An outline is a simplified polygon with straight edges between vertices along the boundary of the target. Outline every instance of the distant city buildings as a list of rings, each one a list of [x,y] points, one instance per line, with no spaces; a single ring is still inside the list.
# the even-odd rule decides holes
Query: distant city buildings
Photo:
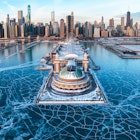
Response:
[[[21,9],[19,12],[18,10],[18,25],[22,25],[24,23],[23,12]]]
[[[59,36],[59,26],[58,22],[54,22],[53,25],[53,35],[58,36]]]
[[[100,28],[96,27],[94,29],[94,36],[95,38],[99,38],[100,36]]]
[[[29,4],[27,8],[27,13],[26,22],[30,24],[31,24],[31,6]]]
[[[123,31],[124,29],[125,23],[124,22],[125,18],[123,17],[121,17],[121,27]]]
[[[65,26],[64,19],[61,19],[60,22],[60,38],[64,38],[65,36]]]
[[[127,15],[126,27],[130,26],[130,12],[128,10]]]
[[[130,17],[130,11],[127,12],[126,17],[126,24],[125,21],[125,17],[121,17],[120,19],[120,23],[116,27],[115,25],[114,18],[109,19],[108,26],[105,26],[104,19],[103,15],[101,18],[101,21],[97,22],[95,19],[94,23],[87,21],[84,23],[76,22],[74,25],[74,14],[72,11],[70,15],[66,16],[66,20],[62,19],[61,18],[59,23],[55,19],[55,12],[53,11],[51,12],[50,21],[51,22],[43,24],[45,23],[38,22],[37,24],[33,24],[31,21],[31,7],[29,4],[27,7],[27,11],[26,22],[24,16],[24,15],[22,10],[17,11],[17,22],[15,18],[10,18],[9,14],[7,14],[6,20],[5,22],[0,24],[0,38],[8,39],[10,38],[14,39],[15,38],[22,38],[30,36],[31,37],[35,37],[39,36],[41,37],[54,39],[57,38],[62,39],[67,38],[67,39],[71,38],[76,37],[80,39],[90,39],[102,37],[109,37],[126,36],[135,37],[133,36],[139,37],[140,35],[140,28],[138,23],[133,23],[133,18]]]
[[[51,13],[51,20],[52,26],[55,21],[55,12],[53,10]]]
[[[70,16],[69,14],[66,18],[66,38],[68,39],[74,37],[74,31],[73,33],[74,29],[74,13],[72,12]]]
[[[113,18],[109,20],[109,26],[114,26],[114,19]]]

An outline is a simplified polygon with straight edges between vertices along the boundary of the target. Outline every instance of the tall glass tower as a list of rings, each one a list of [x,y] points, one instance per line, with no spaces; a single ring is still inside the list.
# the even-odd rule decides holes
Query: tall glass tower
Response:
[[[24,11],[20,10],[18,12],[18,24],[21,25],[23,24],[23,12]]]
[[[72,38],[73,38],[74,34],[73,32],[74,28],[74,13],[72,12],[70,16],[69,14],[66,18],[66,35],[67,39]]]
[[[27,23],[31,24],[29,23],[31,23],[31,7],[32,6],[28,5],[27,10]]]
[[[130,12],[128,10],[127,15],[126,27],[130,26]]]

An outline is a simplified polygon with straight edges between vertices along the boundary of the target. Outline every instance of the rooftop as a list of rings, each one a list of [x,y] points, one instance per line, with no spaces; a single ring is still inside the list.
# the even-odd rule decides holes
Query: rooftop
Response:
[[[65,67],[65,69],[64,67],[60,73],[59,72],[59,77],[63,79],[78,79],[84,77],[84,74],[81,69],[76,68],[76,70],[74,71],[68,71],[67,67]]]

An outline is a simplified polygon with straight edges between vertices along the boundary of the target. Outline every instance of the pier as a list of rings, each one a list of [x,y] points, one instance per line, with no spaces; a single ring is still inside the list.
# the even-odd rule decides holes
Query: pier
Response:
[[[42,67],[37,68],[37,70],[51,70],[49,75],[45,78],[42,85],[37,97],[36,102],[38,104],[103,104],[107,103],[106,99],[98,82],[93,75],[95,75],[91,72],[94,70],[98,70],[101,68],[100,67],[96,65],[94,61],[92,59],[84,49],[82,49],[82,46],[78,44],[74,44],[74,42],[70,43],[64,44],[59,44],[55,46],[48,56],[43,57],[41,63],[42,63]]]
[[[101,39],[97,42],[101,45],[107,49],[111,51],[117,55],[122,58],[135,59],[140,59],[140,46],[138,50],[138,46],[140,45],[140,40],[137,40],[137,37],[136,39],[134,38],[124,38],[118,39],[120,38],[116,39],[118,38],[114,39],[114,38],[109,39],[110,38],[106,39]],[[137,49],[135,49],[135,46],[137,46]],[[132,46],[134,47],[131,47]]]

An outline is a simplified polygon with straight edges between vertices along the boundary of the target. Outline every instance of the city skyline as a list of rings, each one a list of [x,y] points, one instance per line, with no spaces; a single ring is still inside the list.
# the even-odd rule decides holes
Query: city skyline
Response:
[[[55,16],[56,21],[59,21],[62,17],[65,21],[67,15],[71,12],[73,11],[74,13],[75,18],[75,22],[78,21],[83,22],[88,21],[92,23],[96,20],[100,21],[102,16],[104,17],[104,21],[107,23],[110,18],[115,18],[116,22],[118,18],[119,21],[119,15],[121,16],[125,16],[126,19],[126,13],[128,10],[132,13],[139,12],[138,0],[129,0],[125,1],[117,0],[118,1],[104,0],[100,1],[94,0],[87,0],[86,2],[82,2],[79,0],[74,0],[68,1],[60,0],[44,1],[34,0],[30,0],[30,2],[26,0],[20,0],[19,4],[16,1],[12,0],[4,0],[0,2],[1,7],[0,8],[1,15],[0,16],[0,21],[4,21],[4,23],[6,19],[6,15],[9,14],[10,18],[16,18],[17,20],[17,11],[22,10],[23,10],[23,16],[26,17],[27,13],[27,5],[31,5],[31,11],[32,19],[31,17],[33,23],[41,22],[45,23],[50,21],[51,19],[51,11],[55,11]],[[135,19],[134,22],[136,22]]]

